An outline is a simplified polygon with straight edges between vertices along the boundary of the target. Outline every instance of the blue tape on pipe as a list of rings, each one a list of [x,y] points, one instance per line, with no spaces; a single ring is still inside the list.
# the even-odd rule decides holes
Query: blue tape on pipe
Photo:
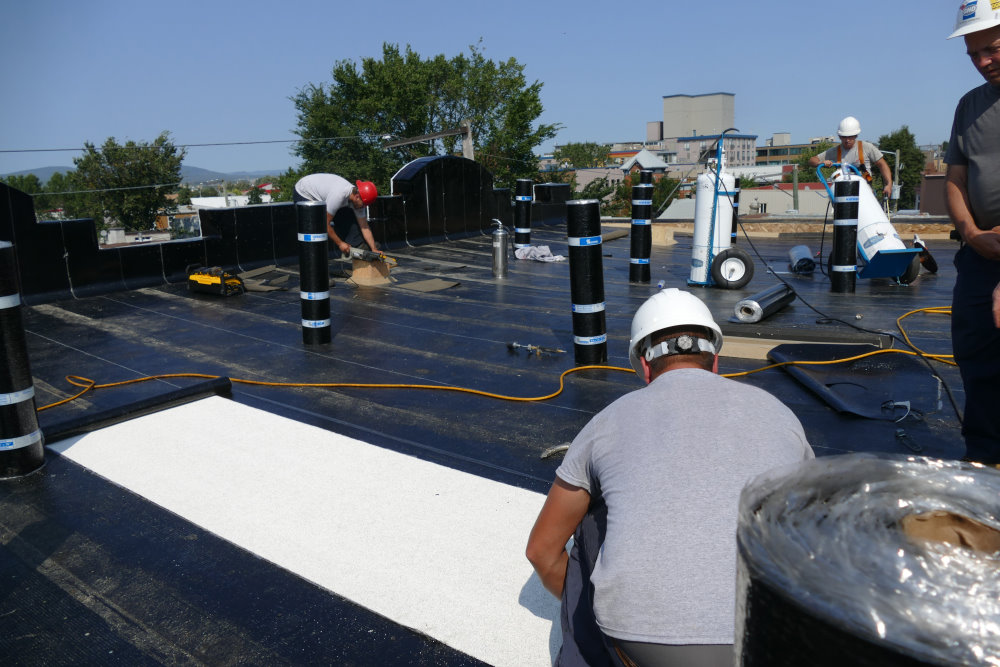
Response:
[[[594,313],[604,311],[606,306],[605,301],[600,303],[592,304],[572,304],[572,312],[577,313]]]
[[[328,235],[324,233],[325,234],[308,234],[298,233],[298,240],[302,242],[316,242],[323,241],[328,239]]]
[[[0,439],[0,451],[7,451],[27,447],[38,443],[41,439],[41,431],[36,429],[33,433],[17,437]]]

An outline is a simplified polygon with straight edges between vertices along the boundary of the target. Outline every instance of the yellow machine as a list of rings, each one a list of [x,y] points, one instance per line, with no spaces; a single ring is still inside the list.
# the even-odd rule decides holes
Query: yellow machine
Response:
[[[189,291],[228,296],[246,293],[245,285],[239,277],[229,273],[218,267],[201,267],[193,268],[189,267],[188,285]]]

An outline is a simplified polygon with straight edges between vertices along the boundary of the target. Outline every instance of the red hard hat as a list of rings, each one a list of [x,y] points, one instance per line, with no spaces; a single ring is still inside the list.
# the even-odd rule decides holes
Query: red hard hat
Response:
[[[363,204],[367,206],[374,202],[378,195],[376,187],[372,182],[357,180],[356,185]]]

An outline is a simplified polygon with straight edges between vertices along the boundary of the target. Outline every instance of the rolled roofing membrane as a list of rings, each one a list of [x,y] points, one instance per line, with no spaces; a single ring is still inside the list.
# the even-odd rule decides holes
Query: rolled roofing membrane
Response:
[[[820,459],[760,477],[743,489],[738,530],[739,552],[736,641],[745,665],[1000,664],[1000,522],[997,518],[1000,471],[974,464],[915,457],[882,457],[854,454]]]
[[[545,591],[523,554],[527,537],[544,500],[543,495],[440,466],[215,396],[52,444],[51,448],[106,478],[265,559],[400,624],[424,633],[491,665],[550,665],[561,643],[558,601]]]

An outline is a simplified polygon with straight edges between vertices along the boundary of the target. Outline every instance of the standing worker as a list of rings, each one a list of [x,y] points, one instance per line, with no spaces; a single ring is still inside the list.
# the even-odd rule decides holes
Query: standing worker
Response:
[[[846,163],[854,165],[869,184],[873,181],[872,166],[877,166],[881,174],[884,186],[883,194],[886,199],[890,197],[892,190],[892,176],[891,171],[881,151],[872,143],[862,141],[857,137],[860,133],[860,123],[854,116],[848,116],[841,121],[838,127],[838,134],[841,143],[809,159],[809,163],[813,168],[821,164],[828,167],[835,163]]]
[[[691,293],[672,288],[655,293],[637,311],[632,322],[629,355],[633,367],[648,386],[625,395],[597,414],[573,440],[528,539],[526,554],[547,590],[562,600],[563,644],[556,665],[599,664],[632,664],[726,666],[733,665],[737,518],[740,493],[747,480],[776,466],[799,462],[814,457],[799,421],[787,407],[762,389],[720,377],[715,373],[723,336],[707,307]],[[572,554],[565,549],[569,537],[574,536]]]
[[[297,181],[293,198],[294,202],[307,201],[325,202],[326,206],[329,238],[339,249],[342,254],[349,254],[351,247],[360,247],[363,241],[369,246],[372,252],[379,252],[367,221],[366,207],[375,201],[378,195],[376,187],[372,182],[358,180],[354,186],[346,179],[336,174],[322,173],[314,173],[306,176]],[[337,216],[338,211],[349,208],[353,212],[354,217]]]
[[[966,398],[962,431],[966,444],[966,459],[991,464],[1000,463],[1000,351],[1000,190],[1000,151],[997,146],[1000,135],[1000,14],[995,3],[969,0],[960,4],[955,29],[948,39],[963,35],[969,57],[986,83],[966,93],[958,102],[945,160],[948,165],[946,179],[946,200],[950,217],[963,242],[954,259],[957,272],[952,305],[952,337],[954,358],[960,369]]]

